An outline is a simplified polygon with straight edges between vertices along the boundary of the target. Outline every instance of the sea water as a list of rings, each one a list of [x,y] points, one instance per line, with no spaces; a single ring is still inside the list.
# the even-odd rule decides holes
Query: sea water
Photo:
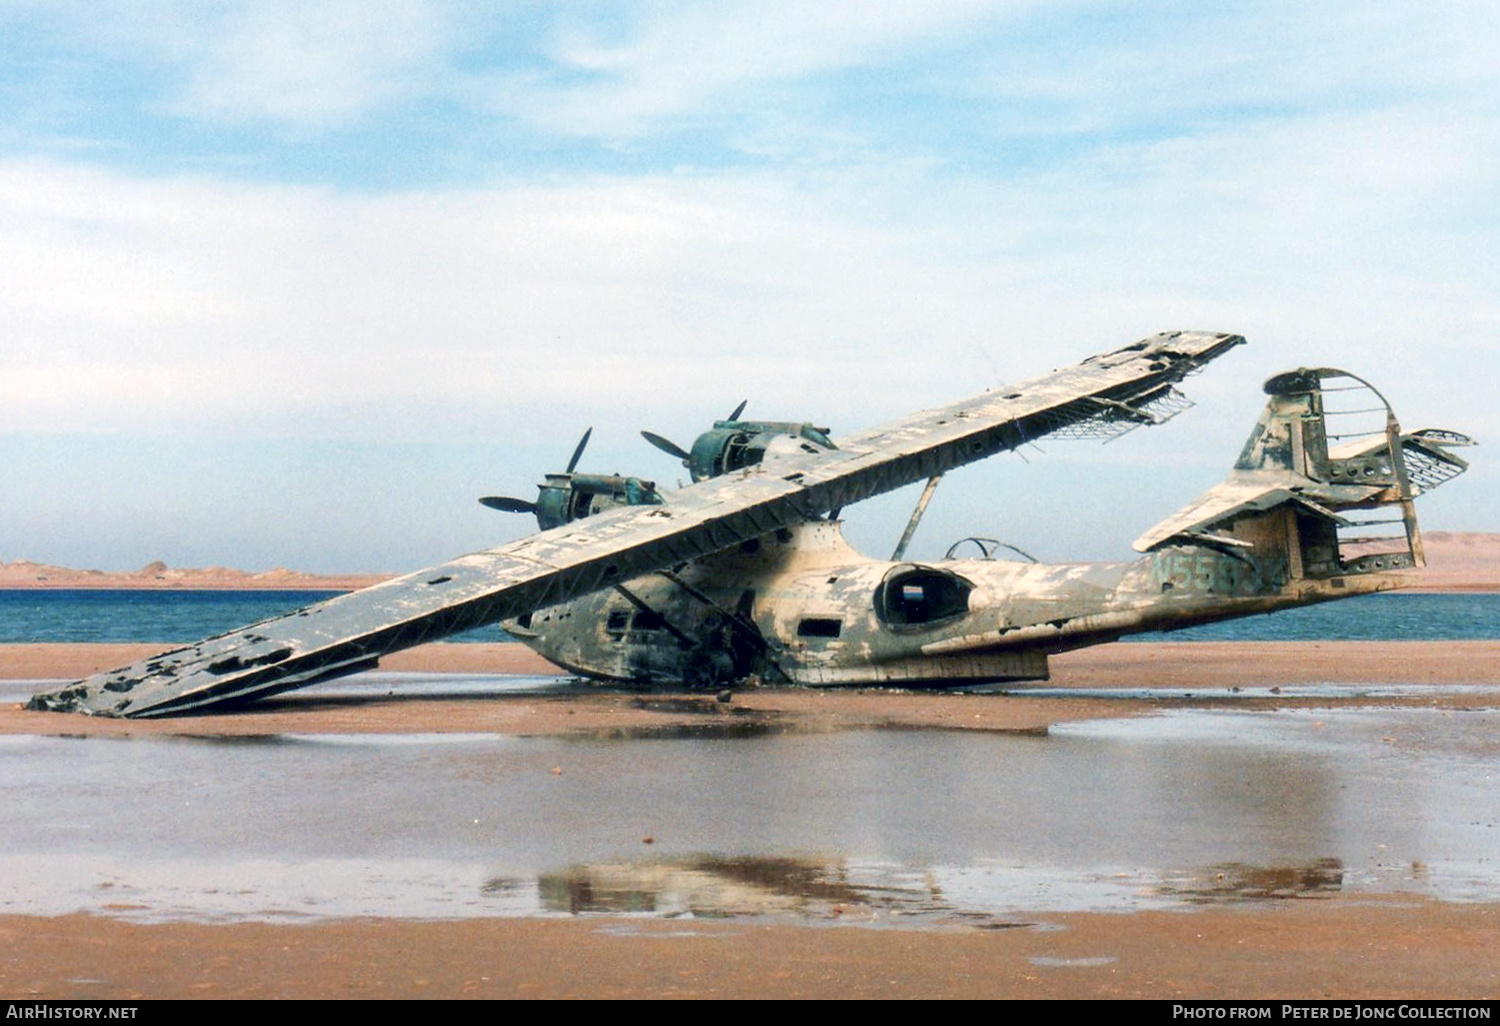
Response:
[[[235,629],[343,594],[338,591],[256,590],[0,589],[0,643],[50,642],[69,643],[188,643]],[[498,625],[458,634],[447,640],[482,642],[509,640]]]
[[[333,591],[247,591],[62,589],[0,590],[0,643],[47,642],[109,642],[184,643],[219,634],[341,594]],[[1227,641],[1355,640],[1359,641],[1446,640],[1487,640],[1500,638],[1500,594],[1394,594],[1366,596],[1180,630],[1134,636],[1132,640]],[[449,640],[483,642],[508,640],[497,625],[460,634]]]
[[[829,921],[1015,925],[1037,912],[1178,909],[1209,904],[1403,892],[1443,901],[1500,901],[1500,801],[1496,712],[1411,709],[1175,710],[1153,717],[1059,725],[1044,737],[965,731],[766,732],[706,738],[516,737],[480,734],[66,737],[0,736],[0,912],[50,916],[79,911],[135,919],[307,921],[324,917],[395,916],[426,918],[600,914],[687,916],[787,915]]]

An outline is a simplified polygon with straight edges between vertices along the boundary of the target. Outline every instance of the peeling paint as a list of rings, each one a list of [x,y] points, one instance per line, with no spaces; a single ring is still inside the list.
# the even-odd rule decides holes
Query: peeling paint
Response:
[[[529,508],[550,530],[33,696],[31,708],[131,717],[176,714],[247,701],[372,667],[386,654],[500,620],[545,656],[570,670],[605,679],[711,686],[751,677],[808,684],[886,683],[912,685],[1045,678],[1047,654],[1139,630],[1162,629],[1397,586],[1392,570],[1422,564],[1411,496],[1467,466],[1448,450],[1469,440],[1450,431],[1402,435],[1391,414],[1383,438],[1329,450],[1319,391],[1296,390],[1345,372],[1307,369],[1283,376],[1229,481],[1140,539],[1147,556],[1132,564],[1042,566],[990,560],[947,560],[929,567],[869,560],[847,546],[830,512],[1056,432],[1106,437],[1164,419],[1187,406],[1174,384],[1245,340],[1235,335],[1171,331],[1037,379],[834,440],[810,424],[725,421],[703,436],[702,480],[665,496],[641,479],[573,473],[588,433],[562,475],[548,475],[538,504],[500,498],[485,501],[499,509]],[[1338,535],[1346,510],[1400,507],[1407,541],[1404,552],[1345,552]],[[1408,455],[1424,468],[1415,486],[1404,470]],[[910,588],[894,602],[879,597],[882,586]],[[806,633],[798,625],[809,618],[838,623]]]

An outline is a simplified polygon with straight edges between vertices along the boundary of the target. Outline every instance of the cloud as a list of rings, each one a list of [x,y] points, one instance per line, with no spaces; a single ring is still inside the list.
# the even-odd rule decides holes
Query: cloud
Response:
[[[105,62],[120,80],[140,76],[154,96],[150,101],[159,114],[210,123],[266,123],[310,133],[345,126],[374,111],[384,111],[438,91],[450,57],[463,51],[465,22],[474,7],[417,0],[262,0],[205,4],[176,0],[112,3],[106,17],[95,3],[61,1],[51,4],[7,3],[0,7],[0,17],[50,43],[42,61]],[[76,80],[68,75],[58,81],[75,86]],[[106,94],[99,98],[108,104],[117,98]]]
[[[482,460],[485,490],[519,491],[593,423],[592,466],[673,475],[635,434],[643,426],[683,441],[745,397],[759,416],[815,419],[846,430],[1048,369],[1167,327],[1243,331],[1253,343],[1189,384],[1201,409],[1105,449],[1054,446],[1035,472],[1014,460],[946,483],[929,521],[936,537],[999,520],[1056,527],[1056,556],[1105,554],[1223,472],[1258,409],[1260,379],[1300,363],[1344,365],[1384,388],[1409,426],[1432,423],[1494,437],[1500,268],[1495,262],[1500,123],[1492,98],[1500,61],[1469,4],[1405,24],[1399,6],[1241,7],[1184,17],[1178,5],[693,5],[430,7],[297,6],[126,4],[105,20],[89,5],[0,3],[0,17],[65,36],[59,83],[82,67],[132,86],[121,106],[147,126],[118,146],[48,160],[13,121],[0,176],[0,433],[174,438],[186,449],[248,439],[382,451],[420,444]],[[465,106],[476,149],[439,132],[401,187],[352,189],[337,161],[378,161],[426,130],[434,110]],[[1475,473],[1433,498],[1463,525],[1491,527],[1498,490],[1479,450]],[[173,131],[222,169],[243,157],[246,171],[188,175],[157,137]],[[427,170],[475,153],[507,161],[452,187]],[[283,461],[252,446],[228,459],[236,473],[276,476]],[[643,168],[579,157],[595,140],[644,153]],[[226,470],[202,490],[234,493],[253,522],[257,491]],[[163,155],[155,173],[113,165],[120,149]],[[1048,506],[1032,494],[1071,475],[1078,495]],[[317,495],[320,472],[302,466],[283,491]],[[283,153],[303,161],[289,185],[277,179]],[[90,99],[59,87],[59,108]],[[994,528],[1026,548],[1031,535]]]
[[[768,162],[942,164],[1001,175],[1090,156],[1103,145],[1195,137],[1258,123],[1365,114],[1412,104],[1488,116],[1500,69],[1500,43],[1487,31],[1488,5],[1446,0],[1415,19],[1404,4],[1324,3],[1314,17],[1294,3],[1220,6],[1007,0],[763,2],[575,4],[322,0],[198,4],[177,0],[115,3],[105,19],[87,2],[0,0],[0,18],[14,34],[12,63],[37,81],[10,94],[17,106],[81,119],[80,132],[150,132],[136,144],[182,143],[234,155],[252,169],[295,161],[302,181],[324,159],[331,174],[358,177],[358,153],[301,151],[312,140],[332,144],[353,129],[374,133],[358,142],[378,164],[394,158],[386,149],[433,146],[438,151],[406,159],[413,172],[431,175],[481,154],[504,165],[609,163],[598,154],[624,150],[651,166],[762,166]],[[79,114],[96,108],[119,115],[94,123]],[[292,155],[272,144],[288,139],[300,146]]]
[[[676,117],[695,115],[728,101],[743,105],[760,86],[878,62],[899,53],[939,43],[1000,14],[1032,6],[1015,0],[941,0],[919,5],[892,0],[841,0],[819,5],[767,2],[536,5],[523,0],[502,5],[424,0],[228,0],[210,6],[178,0],[115,3],[107,19],[85,0],[47,4],[0,0],[0,19],[50,44],[51,54],[106,62],[149,75],[159,112],[204,123],[266,124],[301,133],[338,129],[421,102],[478,106],[570,135],[619,139],[639,136]]]
[[[847,362],[882,335],[927,336],[922,303],[898,298],[911,279],[895,236],[820,216],[808,199],[764,180],[612,182],[375,197],[341,196],[324,190],[234,185],[198,179],[140,180],[52,164],[22,163],[0,167],[0,272],[8,298],[0,426],[17,431],[62,424],[92,430],[307,431],[314,423],[335,434],[417,438],[479,430],[488,411],[519,402],[532,407],[648,406],[656,396],[733,382],[704,401],[716,409],[746,388],[791,402],[819,391],[818,372],[829,360]],[[393,422],[382,409],[393,402],[413,415]],[[866,357],[863,373],[872,374],[893,357]]]
[[[306,2],[258,3],[234,11],[195,57],[186,90],[176,109],[200,117],[231,120],[264,118],[297,125],[320,127],[352,120],[365,112],[423,93],[430,85],[430,71],[450,40],[425,3],[387,0],[381,3]]]
[[[783,0],[713,4],[661,3],[639,5],[627,28],[603,33],[590,21],[564,16],[545,51],[552,64],[546,71],[498,75],[499,102],[515,116],[533,119],[558,132],[616,139],[636,137],[658,127],[664,120],[699,114],[725,104],[737,110],[747,102],[746,90],[832,71],[877,64],[899,54],[949,40],[980,23],[1034,6],[1012,0],[944,0],[916,5],[896,0],[840,0],[812,5]]]
[[[1436,388],[1456,360],[1487,369],[1496,359],[1484,339],[1500,319],[1495,268],[1474,259],[1494,228],[1471,213],[1495,203],[1494,184],[1474,169],[1500,157],[1496,126],[1478,120],[1433,127],[1428,111],[1418,108],[1350,119],[1313,119],[1197,138],[1119,145],[1066,169],[1045,169],[1001,183],[909,169],[852,169],[798,182],[766,171],[529,183],[371,195],[191,178],[140,178],[56,163],[0,163],[0,271],[8,325],[0,428],[23,431],[60,423],[98,430],[308,431],[395,440],[472,437],[503,407],[596,409],[625,421],[667,396],[687,421],[749,395],[849,425],[960,395],[969,382],[1027,377],[1087,352],[1170,326],[1236,330],[1253,335],[1255,374],[1313,360],[1372,370],[1392,365]],[[1478,398],[1465,410],[1483,431],[1495,417]],[[1449,359],[1412,362],[1413,339]]]

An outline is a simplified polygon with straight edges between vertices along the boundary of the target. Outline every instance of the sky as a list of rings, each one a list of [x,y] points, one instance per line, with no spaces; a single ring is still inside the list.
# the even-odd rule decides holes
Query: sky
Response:
[[[1186,383],[1195,409],[1110,443],[1056,442],[953,473],[939,490],[910,554],[933,559],[963,535],[994,536],[1049,560],[1128,558],[1131,540],[1223,477],[1261,408],[1263,379],[1297,365],[1346,367],[1377,384],[1408,427],[1450,427],[1487,441],[1500,437],[1500,29],[1484,0],[1257,2],[954,0],[826,2],[568,2],[0,0],[0,557],[119,571],[150,563],[341,571],[407,571],[529,533],[531,519],[483,509],[480,494],[532,496],[542,473],[560,470],[585,427],[596,429],[579,469],[638,474],[672,487],[686,474],[638,436],[646,428],[685,444],[745,398],[749,415],[854,430],[1052,370],[1165,329],[1236,331],[1250,341]],[[1500,531],[1500,482],[1481,445],[1471,472],[1421,503],[1427,529]],[[915,490],[848,510],[850,538],[877,557],[895,545]]]

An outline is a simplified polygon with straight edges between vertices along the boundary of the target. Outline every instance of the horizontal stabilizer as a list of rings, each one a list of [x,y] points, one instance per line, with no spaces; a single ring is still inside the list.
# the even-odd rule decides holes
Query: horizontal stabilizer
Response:
[[[1290,480],[1287,474],[1251,471],[1233,475],[1230,479],[1214,486],[1194,501],[1136,539],[1132,547],[1139,552],[1147,552],[1176,540],[1189,541],[1224,541],[1228,544],[1236,544],[1229,538],[1212,538],[1212,531],[1242,516],[1273,510],[1281,505],[1294,504],[1312,513],[1327,517],[1342,527],[1346,520],[1318,499],[1337,501],[1341,498],[1356,502],[1369,497],[1368,489],[1356,486],[1338,486],[1339,495],[1330,495],[1321,489],[1319,495],[1304,495],[1306,483]]]
[[[1468,463],[1447,450],[1455,446],[1473,446],[1474,440],[1457,432],[1439,429],[1425,429],[1402,436],[1402,446],[1407,472],[1414,494],[1425,493],[1461,474],[1468,468]]]

